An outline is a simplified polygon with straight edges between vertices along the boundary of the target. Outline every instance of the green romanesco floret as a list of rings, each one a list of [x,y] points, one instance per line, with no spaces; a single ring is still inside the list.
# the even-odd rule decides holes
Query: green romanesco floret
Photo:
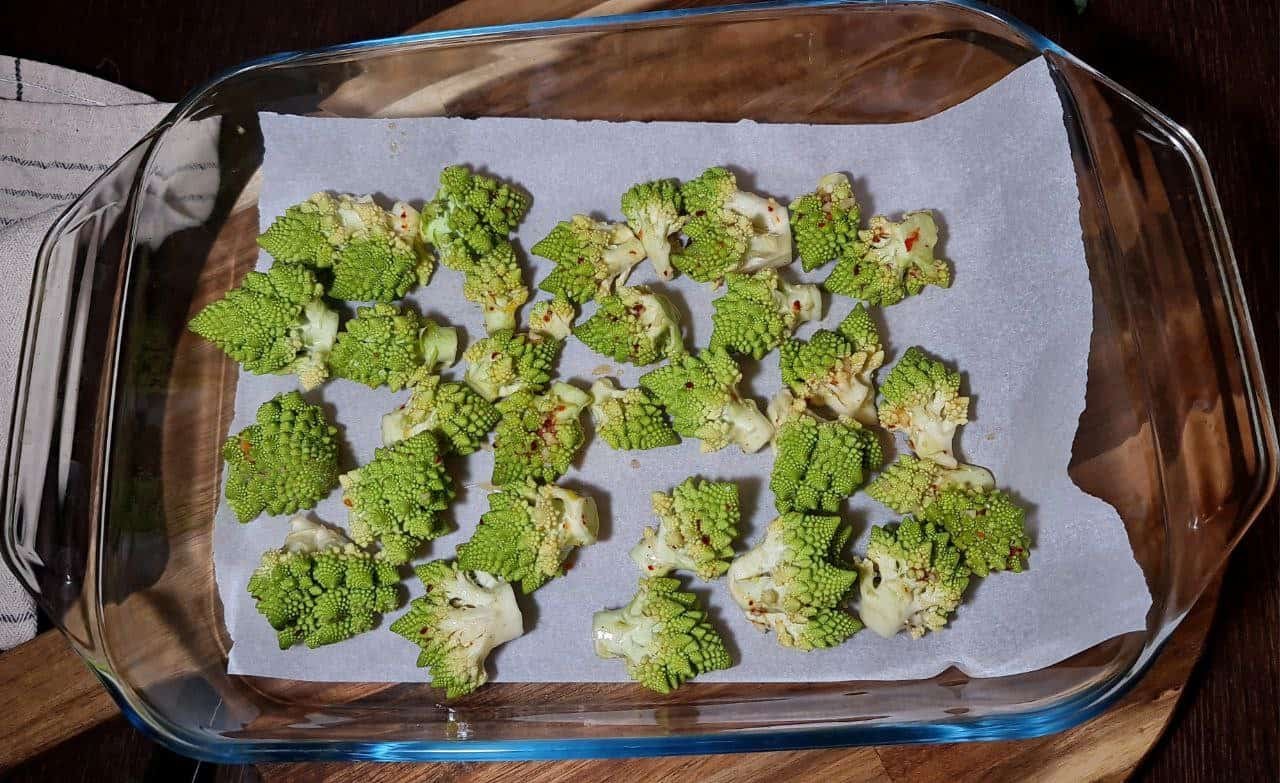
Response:
[[[388,446],[376,449],[372,462],[338,477],[344,492],[343,503],[350,509],[349,520],[350,535],[357,544],[366,547],[378,542],[381,546],[381,556],[394,565],[407,562],[415,556],[420,544],[446,533],[446,522],[440,515],[454,498],[453,482],[444,466],[445,449],[434,432],[426,431]]]
[[[528,300],[530,292],[523,282],[522,273],[512,243],[504,239],[498,242],[490,252],[478,258],[467,270],[463,287],[463,294],[466,299],[481,306],[486,330],[490,334],[500,331],[514,329],[516,325],[516,311]]]
[[[781,345],[779,358],[782,382],[796,395],[812,404],[825,406],[838,416],[850,417],[868,426],[877,422],[873,374],[883,363],[884,353],[874,322],[863,306],[857,306],[834,331],[818,330],[806,341],[791,339]]]
[[[858,233],[860,222],[860,207],[854,195],[849,177],[841,173],[830,173],[821,178],[815,191],[801,196],[790,204],[791,226],[804,271],[810,271],[841,256],[849,246],[858,241]]]
[[[617,450],[645,450],[675,445],[682,441],[670,424],[663,409],[645,388],[618,389],[609,379],[600,379],[593,384],[590,391],[592,395],[591,413],[596,432],[611,447]]]
[[[957,486],[984,491],[995,489],[995,481],[990,471],[978,466],[961,463],[955,468],[946,468],[932,460],[919,458],[909,454],[901,456],[865,488],[868,495],[899,513],[908,514],[918,513],[935,500],[939,492],[948,487]]]
[[[518,391],[496,405],[502,416],[498,424],[494,442],[494,461],[492,484],[502,486],[527,478],[546,483],[554,482],[567,472],[575,455],[585,441],[585,432],[581,422],[581,413],[591,402],[591,396],[571,384],[557,382],[544,394],[538,395],[526,390]]]
[[[865,558],[858,558],[856,567],[859,573],[859,617],[865,625],[880,636],[890,638],[905,629],[916,640],[931,631],[941,630],[960,603],[970,580],[970,569],[962,564],[960,553],[942,528],[908,517],[896,526],[876,526],[871,529]]]
[[[339,198],[327,193],[321,192],[298,204],[288,207],[284,213],[276,218],[268,228],[257,240],[258,245],[278,261],[318,268],[331,267],[335,262],[338,248],[345,243],[350,233],[338,215]]]
[[[544,300],[536,303],[530,311],[530,332],[539,333],[551,339],[563,341],[571,334],[576,313],[574,306],[568,299],[558,296],[551,300]]]
[[[862,300],[871,305],[890,306],[910,295],[918,295],[928,284],[947,289],[951,282],[951,271],[947,261],[933,257],[938,237],[937,227],[930,212],[921,211],[904,214],[902,222],[893,222],[882,216],[872,217],[868,229],[858,231],[858,240],[845,246],[836,265],[823,285],[828,291]]]
[[[528,479],[514,482],[488,496],[489,511],[485,513],[470,540],[457,548],[457,562],[460,568],[488,572],[519,586],[524,593],[530,593],[553,578],[564,575],[563,565],[575,548],[592,544],[597,540],[599,521],[595,499],[552,484],[539,485]]]
[[[883,461],[882,447],[874,432],[848,416],[833,421],[819,419],[808,410],[784,388],[770,403],[768,410],[776,429],[774,444],[775,459],[769,483],[779,513],[794,511],[836,513],[844,499],[853,495],[872,472],[879,469]]]
[[[189,323],[191,331],[216,345],[247,371],[256,374],[296,374],[303,389],[315,388],[329,376],[328,361],[338,329],[339,315],[327,307],[322,298],[323,286],[318,283],[312,270],[301,266],[277,263],[266,272],[249,272],[239,287],[228,292],[225,297],[206,306]]]
[[[688,219],[682,211],[683,201],[679,183],[671,178],[640,183],[630,188],[621,198],[621,209],[631,230],[641,243],[644,256],[648,257],[656,274],[662,279],[669,280],[675,274],[670,260],[673,240]]]
[[[673,578],[649,577],[640,579],[638,591],[629,604],[619,609],[599,611],[593,615],[592,629],[596,654],[603,659],[620,658],[625,660],[628,674],[634,681],[660,694],[670,693],[688,680],[707,672],[729,668],[733,664],[720,635],[693,593],[681,590],[679,580]]]
[[[430,319],[419,315],[410,305],[402,308],[382,303],[359,308],[340,334],[330,356],[330,366],[335,376],[358,382],[373,388],[388,386],[392,392],[403,388],[418,369],[425,367],[428,371],[449,366],[457,359],[458,335],[454,328],[440,326]]]
[[[394,411],[383,416],[381,422],[382,443],[386,447],[425,431],[436,431],[456,454],[464,456],[476,451],[501,417],[494,405],[464,383],[444,380],[424,367],[415,372],[408,384],[411,391],[409,399]]]
[[[844,568],[836,562],[838,551],[848,540],[850,533],[838,517],[791,512],[780,516],[770,523],[764,538],[756,546],[733,561],[728,572],[730,593],[752,623],[764,631],[773,631],[781,645],[804,650],[835,647],[861,629],[863,624],[840,607],[857,579],[856,571]]]
[[[538,285],[542,290],[565,297],[578,305],[609,293],[617,286],[625,284],[632,270],[645,256],[645,250],[640,241],[627,225],[597,221],[584,215],[574,215],[570,220],[557,224],[547,236],[532,247],[530,253],[555,262],[556,268]]]
[[[255,422],[225,442],[222,453],[227,465],[225,496],[240,522],[249,522],[265,511],[273,515],[286,514],[313,507],[338,484],[338,453],[337,430],[327,421],[321,407],[307,403],[297,391],[280,394],[258,407]]]
[[[954,437],[959,426],[967,423],[969,397],[958,394],[961,381],[960,372],[949,369],[940,361],[929,358],[920,348],[913,346],[907,350],[890,371],[881,386],[882,401],[879,407],[879,422],[887,429],[904,433],[912,450],[920,457],[934,461],[947,468],[956,468],[958,464],[953,452]]]
[[[958,486],[942,489],[934,501],[921,512],[921,519],[945,527],[956,547],[963,552],[966,564],[976,575],[985,577],[992,571],[1010,570],[1017,573],[1025,570],[1032,542],[1025,528],[1025,511],[1007,494],[999,490],[982,491]]]
[[[303,517],[295,517],[290,524],[291,529],[282,548],[264,553],[259,566],[249,578],[247,590],[256,602],[257,609],[276,631],[280,649],[286,649],[301,641],[310,649],[345,640],[375,628],[381,614],[399,606],[399,576],[395,567],[372,555],[360,551],[341,534]]]
[[[674,570],[689,571],[708,581],[719,577],[726,572],[733,557],[733,542],[739,533],[740,513],[738,488],[735,483],[703,481],[690,478],[674,488],[670,495],[655,491],[651,496],[652,508],[660,523],[658,528],[645,527],[641,540],[631,551],[631,558],[647,576],[664,576]]]
[[[529,206],[529,198],[514,188],[491,177],[472,173],[464,165],[453,165],[444,169],[440,176],[440,187],[432,201],[425,205],[421,214],[419,228],[422,239],[436,251],[442,264],[457,271],[467,272],[478,259],[490,253],[500,242],[505,241],[523,218]]]
[[[552,376],[552,371],[564,342],[537,332],[526,333],[503,330],[473,343],[463,355],[468,364],[464,376],[466,383],[479,394],[490,401],[505,397],[522,390],[537,392],[545,388]]]
[[[712,315],[713,329],[709,344],[710,348],[723,348],[732,353],[746,355],[758,360],[789,337],[800,324],[819,318],[822,310],[821,292],[819,286],[808,284],[789,284],[779,278],[776,270],[767,269],[752,275],[732,274],[726,275],[727,292],[712,302],[714,311]]]
[[[620,286],[615,293],[600,298],[596,312],[588,319],[573,329],[573,335],[594,351],[620,362],[628,362],[641,366],[653,363],[661,359],[677,357],[685,353],[678,314],[666,299],[642,286]]]
[[[484,666],[488,655],[497,647],[523,635],[523,619],[512,588],[506,581],[488,573],[462,570],[453,562],[436,560],[414,569],[425,588],[425,595],[412,601],[407,612],[391,625],[391,630],[419,646],[418,667],[429,667],[433,686],[445,690],[448,699],[470,694],[489,680]]]
[[[673,429],[682,436],[700,439],[702,452],[716,451],[735,443],[746,453],[754,453],[769,442],[773,434],[773,426],[752,400],[739,396],[737,388],[741,373],[736,363],[724,350],[709,350],[697,355],[690,354],[671,360],[668,364],[649,372],[639,379],[641,386],[651,392],[672,418]]]
[[[791,233],[787,209],[772,199],[739,190],[735,176],[725,168],[712,167],[680,187],[685,210],[690,217],[684,228],[689,244],[671,257],[676,268],[699,282],[717,281],[731,272],[753,273],[765,269],[786,266],[792,262]]]

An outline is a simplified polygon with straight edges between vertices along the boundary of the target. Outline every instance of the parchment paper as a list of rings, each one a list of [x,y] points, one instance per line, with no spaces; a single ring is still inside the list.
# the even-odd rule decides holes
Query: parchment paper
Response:
[[[737,665],[702,681],[804,681],[930,677],[954,664],[974,677],[998,676],[1040,669],[1121,633],[1142,630],[1151,599],[1115,509],[1075,487],[1066,470],[1085,392],[1092,300],[1081,236],[1078,195],[1060,101],[1043,61],[1032,61],[978,96],[935,117],[911,124],[868,126],[583,122],[510,119],[355,120],[262,115],[266,150],[260,206],[262,228],[287,207],[320,190],[373,193],[390,200],[430,198],[442,166],[463,161],[512,179],[533,194],[533,205],[517,236],[524,250],[577,211],[619,220],[618,197],[631,183],[655,177],[691,178],[709,165],[730,165],[745,188],[789,201],[831,170],[851,173],[866,216],[932,208],[943,231],[939,254],[955,263],[952,289],[932,290],[882,311],[889,364],[914,343],[963,369],[972,399],[972,422],[962,429],[961,455],[988,468],[1027,504],[1034,545],[1028,572],[978,579],[948,630],[917,641],[864,631],[837,649],[804,653],[785,649],[749,624],[731,600],[725,582],[691,582],[728,638]],[[599,440],[590,443],[563,482],[595,495],[602,511],[601,542],[578,552],[571,571],[524,600],[527,634],[499,649],[489,662],[497,681],[625,681],[622,662],[599,660],[591,652],[591,613],[629,601],[638,574],[627,553],[651,518],[649,496],[694,475],[740,482],[746,547],[775,515],[768,483],[773,454],[742,455],[735,447],[707,456],[689,439],[682,446],[645,452],[617,452]],[[414,646],[384,629],[399,611],[372,632],[327,648],[281,650],[244,588],[263,551],[282,544],[287,518],[262,518],[242,526],[223,503],[215,523],[215,565],[227,625],[234,642],[228,666],[230,673],[332,681],[421,681]],[[379,441],[379,418],[407,396],[336,380],[309,395],[331,409],[357,463],[367,463]],[[482,451],[453,465],[461,495],[453,508],[457,531],[429,544],[423,559],[451,556],[483,512],[493,453]],[[483,335],[480,311],[461,297],[461,275],[440,267],[430,285],[410,296],[425,312],[465,329],[468,341]],[[643,370],[614,363],[570,339],[559,364],[560,377],[588,386],[602,364],[621,385],[632,387]],[[663,288],[685,311],[688,347],[707,344],[712,290],[681,277]],[[232,432],[250,423],[259,403],[294,386],[292,378],[240,376]],[[745,361],[746,388],[761,404],[780,387],[776,351],[758,363]],[[896,519],[891,511],[859,494],[844,512],[863,544],[870,525]],[[801,336],[838,322],[855,303],[836,296],[822,323],[803,326]],[[328,523],[346,524],[337,489],[313,513]],[[548,261],[526,258],[530,286],[550,271]],[[637,268],[633,284],[655,280],[647,263]],[[421,585],[411,577],[407,592],[416,597]]]

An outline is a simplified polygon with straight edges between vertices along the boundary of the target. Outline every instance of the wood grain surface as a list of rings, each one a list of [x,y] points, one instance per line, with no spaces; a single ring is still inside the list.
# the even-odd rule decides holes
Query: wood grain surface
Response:
[[[1011,0],[1003,5],[1186,124],[1205,148],[1220,188],[1253,307],[1268,378],[1276,378],[1276,270],[1273,254],[1246,238],[1267,235],[1276,213],[1276,102],[1257,97],[1276,94],[1276,6],[1266,0],[1226,2],[1209,7],[1191,2],[1094,3],[1081,18],[1062,8]],[[216,770],[218,780],[493,780],[510,778],[591,780],[633,775],[645,780],[728,779],[833,780],[1108,780],[1126,777],[1163,729],[1193,668],[1213,618],[1212,601],[1201,601],[1148,677],[1115,709],[1076,730],[1040,740],[1014,743],[800,752],[741,756],[515,765],[281,765]],[[0,25],[0,51],[71,65],[173,99],[215,71],[261,53],[386,34],[424,17],[447,3],[365,3],[374,13],[312,8],[300,0],[270,4],[234,2],[203,10],[172,7],[149,0],[83,2],[76,13],[24,3],[16,25]],[[1200,675],[1191,678],[1192,700],[1174,722],[1172,734],[1139,772],[1141,777],[1164,780],[1274,780],[1280,766],[1276,746],[1277,616],[1277,522],[1274,503],[1243,544],[1226,577],[1223,606]],[[104,692],[57,635],[47,634],[21,649],[0,655],[0,765],[46,751],[8,774],[12,780],[92,780],[171,779],[176,761],[161,751],[120,752],[147,741],[121,724]],[[433,17],[426,25],[442,27],[571,15],[591,4],[570,0],[535,3],[468,0]],[[51,740],[104,722],[98,729],[63,747],[50,747]],[[644,0],[606,0],[606,11],[637,10]],[[157,31],[151,37],[121,23],[125,16]]]

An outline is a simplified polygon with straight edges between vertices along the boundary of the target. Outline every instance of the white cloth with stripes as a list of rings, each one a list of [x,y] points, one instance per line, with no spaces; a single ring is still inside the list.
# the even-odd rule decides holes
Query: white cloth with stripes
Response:
[[[97,78],[34,61],[0,56],[0,270],[5,282],[0,288],[0,448],[6,449],[21,337],[26,316],[34,259],[41,240],[60,212],[169,111],[171,105]],[[0,564],[0,650],[8,649],[34,637],[37,625],[34,603],[5,565]]]

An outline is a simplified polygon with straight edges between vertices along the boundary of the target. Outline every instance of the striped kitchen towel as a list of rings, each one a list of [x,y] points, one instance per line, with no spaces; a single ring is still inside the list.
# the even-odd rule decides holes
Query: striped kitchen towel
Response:
[[[0,55],[0,272],[6,281],[0,288],[0,449],[6,449],[21,337],[26,317],[33,263],[40,243],[59,214],[116,160],[163,118],[173,105],[154,101],[148,96],[90,76],[38,62]],[[6,566],[0,561],[0,651],[17,645],[35,635],[36,615],[33,602]],[[216,134],[210,134],[206,150],[214,176],[210,194],[216,187]],[[185,218],[198,222],[207,216],[213,197],[208,195],[204,214],[192,213]]]

